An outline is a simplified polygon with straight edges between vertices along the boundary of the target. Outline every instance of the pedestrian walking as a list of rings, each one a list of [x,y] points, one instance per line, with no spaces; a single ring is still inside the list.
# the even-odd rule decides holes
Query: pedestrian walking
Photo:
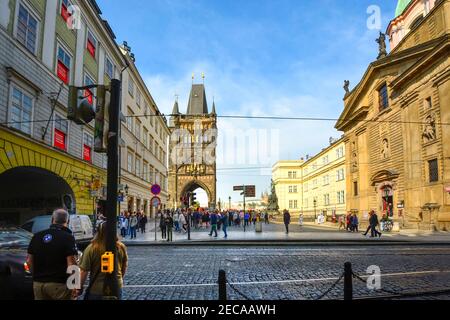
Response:
[[[377,230],[376,229],[379,223],[378,218],[374,210],[371,210],[369,213],[369,225],[365,233],[362,234],[365,236],[367,236],[368,232],[371,231],[371,238],[376,237],[376,236],[381,237],[382,233]]]
[[[74,237],[70,229],[68,229],[69,217],[69,213],[63,209],[56,209],[52,215],[52,224],[49,229],[36,233],[33,237],[28,248],[27,264],[32,272],[34,297],[35,300],[70,300],[76,298],[76,291],[69,290],[66,283],[68,278],[67,268],[72,265],[76,265],[76,257],[78,253]]]
[[[186,233],[187,233],[187,220],[185,214],[185,213],[183,210],[182,212],[179,216],[179,223],[182,228],[183,232]]]
[[[173,218],[175,230],[175,232],[179,232],[180,231],[179,218],[180,213],[179,210],[177,210],[174,215]]]
[[[345,218],[346,220],[345,215],[340,215],[338,219],[339,225],[339,230],[341,230],[341,227],[344,231],[346,229]]]
[[[299,219],[299,226],[302,227],[304,222],[304,218],[303,214],[300,214]]]
[[[288,210],[284,210],[283,219],[286,231],[286,234],[289,234],[289,225],[291,221],[291,217],[289,212]]]
[[[85,294],[85,300],[103,300],[103,288],[106,274],[101,272],[101,257],[106,251],[106,223],[102,223],[99,228],[99,231],[90,245],[85,249],[80,263],[81,275],[80,283],[82,289],[89,273],[90,275],[90,282]],[[118,240],[117,236],[115,236],[115,240],[117,253],[117,280],[119,288],[119,295],[116,299],[121,300],[122,296],[123,281],[128,267],[128,257],[126,248],[124,244]],[[82,295],[83,289],[77,291],[77,296]]]
[[[269,214],[270,213],[266,212],[264,214],[264,220],[265,224],[270,224],[269,218]]]
[[[350,232],[351,230],[351,216],[352,216],[351,212],[349,212],[346,217],[346,230]]]
[[[125,238],[127,234],[128,224],[128,218],[127,220],[126,216],[122,216],[120,221],[121,235],[124,239]]]
[[[212,235],[214,231],[215,236],[213,237],[217,238],[218,236],[217,229],[218,217],[216,213],[217,212],[213,212],[210,216],[211,226],[211,230],[209,234],[209,236],[213,236]]]
[[[163,239],[165,240],[167,235],[166,218],[166,213],[161,213],[160,218],[160,222],[159,226],[161,231],[162,236],[162,240]]]
[[[130,231],[131,239],[136,239],[136,230],[138,226],[138,219],[136,213],[134,212],[131,216],[129,222],[130,227]]]
[[[142,214],[142,216],[140,220],[140,225],[141,233],[145,233],[146,231],[146,226],[148,222],[147,216],[144,214]]]
[[[351,225],[352,232],[359,232],[358,230],[359,224],[359,220],[356,214],[357,213],[354,213],[351,218],[351,222],[352,226]]]
[[[224,233],[224,237],[226,240],[228,236],[227,233],[227,229],[229,225],[228,221],[229,217],[228,214],[224,214],[222,218],[222,228]]]
[[[169,242],[173,241],[173,219],[170,213],[170,212],[166,215],[165,222],[167,237],[167,241]]]
[[[249,226],[249,223],[250,215],[247,211],[244,215],[244,226]]]

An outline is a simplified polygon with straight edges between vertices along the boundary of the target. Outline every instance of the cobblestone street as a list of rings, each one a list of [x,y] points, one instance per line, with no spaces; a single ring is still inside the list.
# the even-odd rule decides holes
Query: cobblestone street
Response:
[[[392,248],[388,247],[268,247],[177,247],[173,247],[129,247],[129,270],[125,281],[124,298],[132,300],[214,300],[218,298],[218,288],[216,284],[219,270],[226,270],[228,280],[244,297],[228,286],[228,298],[232,300],[245,300],[244,296],[250,299],[281,300],[311,300],[317,298],[335,283],[342,274],[344,263],[348,261],[352,263],[354,272],[364,277],[369,266],[375,265],[380,267],[382,274],[381,285],[382,289],[398,292],[427,292],[445,289],[450,289],[450,247],[413,247],[405,246]],[[364,283],[354,278],[354,298],[373,296],[386,296],[386,293],[369,291]],[[324,299],[343,299],[343,281],[340,281],[336,286]],[[450,299],[450,294],[421,296],[415,299]]]

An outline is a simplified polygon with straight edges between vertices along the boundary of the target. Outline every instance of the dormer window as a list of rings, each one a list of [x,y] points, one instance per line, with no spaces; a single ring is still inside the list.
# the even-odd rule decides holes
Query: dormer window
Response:
[[[388,108],[389,108],[389,102],[387,85],[385,82],[380,88],[378,91],[379,95],[379,107],[380,111],[382,111]]]

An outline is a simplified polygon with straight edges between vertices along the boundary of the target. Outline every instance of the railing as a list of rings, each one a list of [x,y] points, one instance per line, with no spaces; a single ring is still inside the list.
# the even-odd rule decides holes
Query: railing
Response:
[[[321,300],[327,297],[337,286],[342,280],[344,283],[343,292],[344,300],[350,301],[355,299],[353,292],[353,281],[354,279],[367,285],[367,276],[361,276],[353,272],[351,263],[347,261],[344,265],[344,271],[330,287],[312,300]],[[450,294],[450,288],[448,288],[437,290],[424,291],[408,292],[401,292],[394,290],[384,289],[380,288],[376,290],[385,294],[385,295],[368,296],[360,297],[356,297],[357,300],[389,299],[402,298],[408,298],[428,296],[443,295]],[[253,299],[241,291],[232,283],[230,283],[227,279],[225,270],[220,270],[218,280],[219,300],[224,301],[228,300],[227,289],[228,287],[243,300],[256,300],[258,299]]]

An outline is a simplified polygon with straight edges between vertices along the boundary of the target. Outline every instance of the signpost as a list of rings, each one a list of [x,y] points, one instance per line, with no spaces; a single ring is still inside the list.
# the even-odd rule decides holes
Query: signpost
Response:
[[[157,217],[158,217],[157,213],[157,209],[161,203],[161,201],[159,197],[158,196],[154,196],[150,201],[151,206],[154,207],[155,213],[155,241],[157,241]]]
[[[235,186],[233,187],[233,191],[242,191],[240,195],[244,196],[243,197],[243,201],[244,219],[244,232],[246,232],[245,220],[246,208],[246,197],[250,198],[254,198],[256,195],[256,188],[254,185],[248,186],[243,185],[241,186]]]

